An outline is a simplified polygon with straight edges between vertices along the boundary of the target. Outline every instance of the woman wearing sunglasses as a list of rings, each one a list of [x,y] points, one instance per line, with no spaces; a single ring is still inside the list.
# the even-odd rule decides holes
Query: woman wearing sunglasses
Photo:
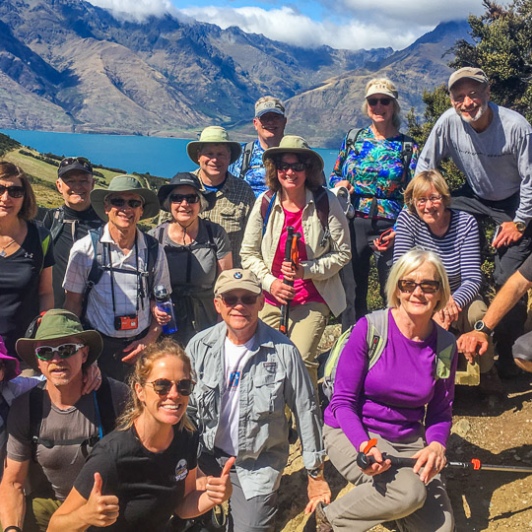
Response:
[[[34,316],[53,307],[54,303],[52,284],[53,248],[49,231],[31,221],[37,213],[37,206],[35,196],[29,181],[21,168],[7,161],[0,161],[0,334],[4,339],[8,352],[15,353],[15,341],[23,335]]]
[[[286,332],[301,354],[315,387],[317,388],[317,364],[315,360],[317,347],[330,314],[339,315],[346,306],[345,295],[338,271],[351,259],[347,220],[336,197],[322,186],[323,161],[320,155],[310,149],[307,142],[301,137],[287,135],[281,141],[279,147],[269,149],[264,152],[263,159],[266,171],[266,182],[271,190],[258,197],[248,220],[241,250],[242,265],[254,272],[261,282],[265,295],[265,304],[260,316],[265,323],[277,329],[280,325],[283,306],[288,309],[288,320]],[[286,259],[286,249],[290,227],[298,236],[290,261]],[[320,218],[319,198],[326,194],[326,207],[321,208],[323,218]]]
[[[172,289],[172,297],[178,330],[172,337],[185,345],[194,334],[217,323],[217,315],[213,302],[214,296],[213,289],[217,276],[221,271],[232,268],[232,256],[229,238],[225,230],[218,224],[201,218],[200,214],[207,206],[199,179],[193,173],[183,172],[176,175],[170,182],[159,189],[158,194],[161,209],[171,214],[172,221],[161,224],[150,232],[164,247],[167,257],[170,273]],[[162,326],[171,319],[168,314],[157,311],[156,317]]]
[[[375,255],[380,284],[381,295],[384,300],[384,287],[392,261],[394,234],[392,228],[403,206],[403,194],[417,163],[419,152],[418,147],[411,137],[400,133],[400,109],[397,89],[389,79],[377,78],[367,82],[362,112],[370,118],[371,124],[364,128],[350,131],[343,142],[329,182],[331,187],[345,186],[351,194],[351,201],[355,209],[355,217],[349,222],[353,257],[351,262],[356,285],[354,306],[357,320],[367,313],[367,296],[371,254]]]
[[[353,329],[339,359],[331,402],[325,412],[324,440],[327,453],[334,465],[356,488],[318,512],[323,523],[342,530],[367,530],[384,521],[397,520],[401,530],[454,531],[452,509],[439,474],[446,464],[445,449],[451,427],[456,365],[456,345],[453,336],[436,324],[432,317],[448,302],[450,290],[444,267],[438,256],[433,252],[414,249],[401,257],[392,267],[386,286],[387,298],[391,308],[384,310],[387,321],[387,339],[379,358],[368,363],[370,348],[374,335],[368,335],[368,318],[361,319]],[[394,468],[382,456],[383,452],[394,456],[417,458],[414,468]],[[375,462],[362,471],[355,463],[359,451]]]
[[[204,481],[205,489],[198,492],[196,485],[198,434],[185,413],[194,385],[190,361],[180,346],[168,338],[159,343],[150,345],[137,360],[131,380],[131,401],[129,407],[119,421],[117,429],[96,445],[75,482],[74,487],[63,504],[51,519],[48,531],[83,531],[92,526],[105,527],[110,531],[170,530],[169,523],[174,512],[182,518],[196,517],[228,499],[231,494],[229,471],[234,462],[234,458],[229,459],[220,477],[207,477]]]
[[[483,318],[487,310],[487,305],[479,294],[482,284],[481,259],[479,230],[475,218],[468,213],[450,208],[451,196],[447,183],[441,174],[435,169],[419,173],[409,184],[405,191],[405,202],[408,208],[401,212],[397,220],[394,253],[394,263],[403,254],[414,247],[431,250],[439,255],[446,269],[452,294],[445,307],[435,314],[434,318],[443,328],[460,333],[470,332],[478,321]],[[494,369],[494,347],[490,336],[490,347],[482,357],[478,357],[481,375],[481,389],[487,393],[503,393],[503,388]]]

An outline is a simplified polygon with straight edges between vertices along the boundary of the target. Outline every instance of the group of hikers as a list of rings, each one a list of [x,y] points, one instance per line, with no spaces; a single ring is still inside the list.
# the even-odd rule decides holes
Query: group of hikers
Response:
[[[532,207],[532,128],[520,114],[490,102],[489,79],[480,68],[466,67],[453,72],[447,83],[452,107],[439,118],[421,152],[415,140],[400,131],[400,106],[396,85],[381,77],[367,83],[362,108],[371,124],[347,132],[331,175],[326,177],[323,159],[301,136],[285,135],[287,120],[284,104],[273,96],[260,97],[255,106],[256,140],[243,145],[230,139],[224,127],[208,126],[186,151],[198,169],[179,173],[155,192],[136,175],[117,175],[106,188],[95,188],[93,165],[84,157],[67,157],[59,163],[56,186],[65,203],[56,209],[40,209],[30,182],[20,166],[0,160],[0,521],[3,532],[37,531],[134,530],[226,530],[238,532],[277,531],[278,492],[290,445],[298,439],[308,479],[306,513],[315,513],[317,530],[367,530],[382,522],[395,521],[401,531],[454,531],[453,511],[441,476],[452,419],[455,379],[459,356],[480,365],[482,393],[504,395],[502,380],[532,369],[531,333],[524,334],[528,289],[532,286],[531,229]],[[344,343],[330,376],[332,391],[326,404],[320,401],[318,345],[331,314],[342,323]],[[488,308],[480,262],[487,237],[477,223],[487,218],[493,225],[495,297]],[[326,458],[355,488],[333,501],[323,468]],[[369,313],[367,300],[371,255],[375,257],[384,309]],[[452,193],[437,167],[449,157],[465,175],[465,185]],[[414,457],[414,468],[395,468],[386,456]],[[138,223],[159,216],[158,225],[145,233]]]

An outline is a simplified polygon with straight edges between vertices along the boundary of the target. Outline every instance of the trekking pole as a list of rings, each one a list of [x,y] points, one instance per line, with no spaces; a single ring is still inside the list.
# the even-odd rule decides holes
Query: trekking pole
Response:
[[[294,232],[294,228],[292,226],[288,226],[286,230],[288,234],[285,247],[285,261],[290,261],[295,268],[299,265],[299,259],[298,240],[301,236],[299,232]],[[280,318],[279,331],[286,335],[288,330],[289,306],[290,302],[288,300],[287,304],[283,304],[281,307],[281,314]],[[283,283],[293,287],[293,282],[283,278]]]
[[[484,464],[477,458],[472,458],[469,462],[449,461],[444,468],[452,468],[472,470],[477,471],[481,470],[490,471],[521,473],[532,473],[532,467],[518,466],[508,466],[488,464]],[[392,466],[397,468],[406,467],[413,467],[418,459],[412,458],[406,458],[393,456],[386,453],[382,453],[383,460],[389,459]],[[375,458],[361,452],[357,456],[357,464],[361,469],[365,469],[375,463]]]

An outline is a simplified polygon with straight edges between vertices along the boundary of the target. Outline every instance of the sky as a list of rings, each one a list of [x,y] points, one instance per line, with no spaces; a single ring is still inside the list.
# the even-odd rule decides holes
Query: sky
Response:
[[[217,25],[224,29],[230,26],[238,26],[245,32],[262,34],[271,39],[309,48],[325,45],[340,49],[356,50],[390,46],[396,50],[403,49],[419,37],[432,29],[440,22],[467,18],[469,14],[479,15],[484,12],[481,0],[303,0],[298,1],[262,0],[88,0],[91,4],[112,10],[115,15],[141,20],[148,15],[170,13],[181,19],[189,18]]]

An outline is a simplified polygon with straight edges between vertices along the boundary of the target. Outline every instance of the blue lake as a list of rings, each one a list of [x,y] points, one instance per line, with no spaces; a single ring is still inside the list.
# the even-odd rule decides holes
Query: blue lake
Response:
[[[196,165],[188,158],[186,151],[186,144],[191,140],[171,138],[91,134],[79,134],[21,130],[0,130],[4,134],[9,136],[24,145],[33,148],[42,153],[51,153],[61,156],[84,156],[97,165],[121,169],[127,172],[149,173],[156,176],[170,178],[179,171],[187,171],[195,169]],[[326,176],[330,174],[337,156],[337,150],[316,149],[324,159]]]

